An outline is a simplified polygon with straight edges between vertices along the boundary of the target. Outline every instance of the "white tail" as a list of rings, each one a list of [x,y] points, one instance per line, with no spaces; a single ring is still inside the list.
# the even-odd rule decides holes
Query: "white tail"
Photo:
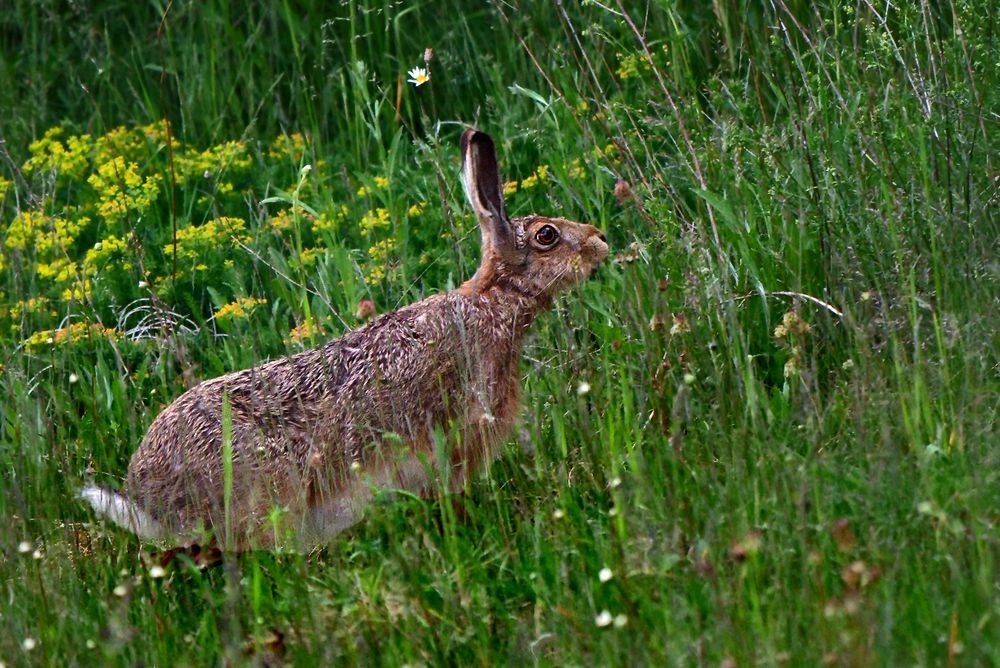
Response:
[[[142,539],[153,540],[163,537],[162,529],[159,523],[136,505],[133,501],[118,493],[93,486],[82,489],[78,497],[88,502],[97,514],[132,532]]]

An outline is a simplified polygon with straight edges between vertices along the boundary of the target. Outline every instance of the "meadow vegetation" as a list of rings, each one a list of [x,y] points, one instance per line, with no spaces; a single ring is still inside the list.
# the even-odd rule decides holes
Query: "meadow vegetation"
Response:
[[[859,665],[984,665],[1000,663],[1000,319],[1000,55],[997,7],[989,1],[886,3],[852,1],[442,2],[67,2],[12,0],[0,25],[0,665]],[[461,494],[426,501],[403,496],[371,507],[364,522],[314,554],[252,552],[206,567],[184,556],[162,567],[155,551],[124,532],[98,524],[74,495],[86,481],[120,486],[130,454],[159,410],[197,381],[311,347],[384,312],[461,283],[477,265],[479,233],[460,186],[457,138],[467,124],[497,137],[511,214],[554,213],[602,227],[613,250],[605,267],[535,324],[524,360],[524,418],[498,461]],[[429,82],[407,82],[413,67],[427,68]]]

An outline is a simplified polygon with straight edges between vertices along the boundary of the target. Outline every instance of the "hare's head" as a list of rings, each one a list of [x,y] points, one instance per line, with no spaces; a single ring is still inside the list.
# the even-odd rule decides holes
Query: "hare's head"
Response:
[[[461,137],[465,189],[480,224],[482,236],[482,261],[474,278],[467,284],[470,290],[479,292],[494,286],[545,301],[560,290],[586,279],[609,254],[605,235],[593,225],[577,223],[563,218],[532,215],[512,219],[507,216],[503,198],[503,184],[499,170],[494,143],[488,135],[470,128]]]

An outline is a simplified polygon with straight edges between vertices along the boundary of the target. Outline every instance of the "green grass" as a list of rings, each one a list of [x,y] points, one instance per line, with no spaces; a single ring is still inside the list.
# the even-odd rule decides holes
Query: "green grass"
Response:
[[[749,2],[617,4],[350,3],[100,3],[96,6],[16,0],[0,20],[0,517],[0,662],[6,665],[384,664],[389,665],[987,665],[1000,663],[1000,531],[998,178],[1000,86],[997,10],[991,2],[917,3]],[[359,324],[356,307],[367,298],[382,312],[456,285],[476,268],[479,238],[458,183],[457,138],[466,123],[497,136],[506,178],[522,182],[547,164],[548,177],[509,196],[511,213],[550,212],[600,225],[618,257],[536,323],[526,354],[523,420],[498,461],[460,496],[375,504],[362,523],[313,555],[247,553],[205,570],[179,559],[154,579],[152,551],[123,532],[98,525],[73,495],[87,479],[117,485],[144,430],[162,407],[197,381],[304,348]],[[32,143],[59,126],[59,146],[86,134],[70,157]],[[431,82],[418,89],[404,82],[432,46]],[[226,319],[213,314],[245,296],[268,300]],[[130,199],[116,209],[111,187],[127,188]]]

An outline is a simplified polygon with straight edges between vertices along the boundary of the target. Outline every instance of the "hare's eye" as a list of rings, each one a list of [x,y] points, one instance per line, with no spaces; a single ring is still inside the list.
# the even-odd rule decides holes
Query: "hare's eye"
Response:
[[[546,224],[537,231],[535,235],[535,240],[543,247],[549,247],[555,244],[559,239],[560,235],[558,230],[554,226]]]

